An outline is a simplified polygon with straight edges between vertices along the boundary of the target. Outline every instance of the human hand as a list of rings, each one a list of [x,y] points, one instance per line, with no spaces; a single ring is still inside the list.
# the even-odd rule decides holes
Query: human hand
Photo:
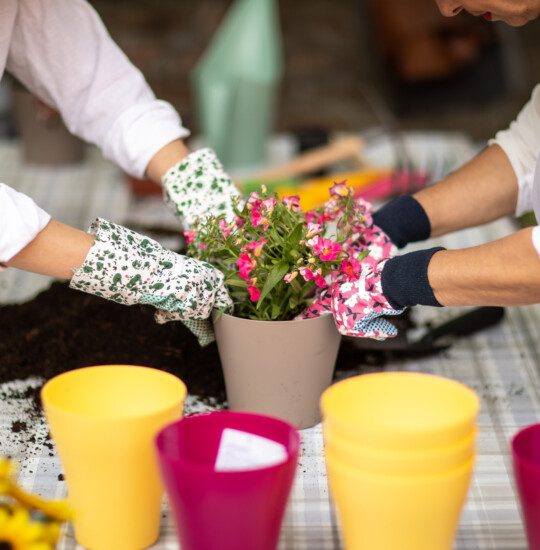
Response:
[[[214,309],[227,310],[232,307],[232,302],[225,288],[222,274],[210,264],[177,254],[164,248],[157,242],[111,222],[98,218],[89,230],[95,236],[95,240],[82,266],[75,271],[70,283],[70,287],[126,305],[149,304],[157,308],[156,320],[161,323],[176,320],[203,320],[208,318]],[[202,332],[197,335],[202,344],[208,343],[208,335]],[[200,326],[192,323],[189,328]]]
[[[189,229],[197,219],[203,220],[212,215],[225,214],[226,220],[232,220],[234,216],[233,201],[240,200],[241,195],[230,178],[224,170],[219,160],[213,151],[205,147],[190,154],[166,172],[162,179],[165,202],[172,207],[176,215],[182,218],[185,229]]]
[[[374,224],[372,217],[373,206],[362,199],[356,199],[363,210],[366,222],[366,226],[361,235],[358,239],[348,244],[347,249],[350,258],[349,262],[355,262],[359,263],[359,268],[365,269],[369,266],[375,266],[383,260],[389,259],[395,255],[397,251],[396,247],[392,242],[390,238],[381,228]],[[316,317],[322,314],[333,313],[332,307],[332,293],[329,288],[325,288],[318,291],[316,298],[306,311],[302,313],[300,317],[305,318]],[[330,284],[337,282],[339,283],[346,282],[348,278],[347,274],[341,273],[333,276]]]
[[[328,287],[323,290],[317,300],[300,317],[305,318],[314,317],[324,314],[332,314],[338,331],[343,335],[370,338],[379,340],[396,336],[397,330],[391,323],[382,317],[388,315],[399,315],[404,311],[394,309],[383,294],[381,286],[381,274],[388,257],[378,262],[373,260],[363,263],[361,273],[356,279],[352,279],[342,274]]]

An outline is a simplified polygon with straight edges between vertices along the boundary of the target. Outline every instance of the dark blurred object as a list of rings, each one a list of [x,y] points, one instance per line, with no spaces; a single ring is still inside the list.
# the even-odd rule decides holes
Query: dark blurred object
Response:
[[[501,48],[492,24],[463,12],[454,17],[446,18],[441,15],[433,0],[369,0],[377,40],[388,78],[392,84],[395,106],[400,111],[416,110],[451,102],[482,101],[499,97],[506,91],[506,86]]]
[[[472,309],[438,325],[430,327],[415,327],[408,316],[389,320],[395,324],[399,331],[396,337],[381,341],[369,339],[352,338],[352,343],[360,350],[380,351],[387,353],[412,356],[419,355],[428,355],[442,351],[450,347],[458,337],[470,336],[480,331],[498,324],[504,317],[505,311],[503,307],[496,307],[486,306]]]
[[[328,131],[322,128],[314,127],[306,127],[294,131],[293,134],[298,140],[298,153],[301,153],[305,151],[325,145],[329,144],[329,138]],[[328,169],[320,169],[309,174],[309,177],[320,177],[328,174]]]
[[[65,126],[60,115],[54,110],[35,97],[18,83],[14,81],[12,89],[14,116],[14,124],[21,138],[23,157],[26,162],[34,164],[49,165],[60,165],[80,163],[84,158],[84,142],[70,133]]]

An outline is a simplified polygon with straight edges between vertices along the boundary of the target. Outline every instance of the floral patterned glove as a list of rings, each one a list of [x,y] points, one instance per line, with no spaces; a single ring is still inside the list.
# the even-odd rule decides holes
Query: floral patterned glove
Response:
[[[346,250],[352,258],[350,262],[358,262],[357,258],[368,251],[368,255],[359,261],[362,266],[376,266],[380,261],[388,259],[396,255],[397,249],[385,232],[373,223],[372,215],[373,209],[372,204],[360,198],[356,200],[364,210],[364,215],[366,219],[366,226],[360,238],[350,243]],[[301,313],[302,318],[316,317],[323,314],[329,314],[333,313],[332,299],[332,294],[329,287],[320,291],[314,301],[305,312]],[[340,275],[331,282],[344,282],[346,278]]]
[[[225,214],[228,221],[234,218],[233,200],[240,200],[241,195],[223,168],[214,151],[206,147],[190,154],[177,164],[166,172],[162,179],[165,202],[171,206],[177,215],[183,219],[184,229],[189,229],[197,219],[205,219],[212,215]]]
[[[205,332],[197,333],[201,320],[209,318],[214,307],[225,311],[232,307],[232,302],[224,286],[222,274],[210,264],[177,254],[164,248],[156,241],[138,234],[122,226],[97,218],[88,231],[95,236],[95,241],[82,266],[75,271],[70,283],[70,287],[126,305],[141,304],[150,304],[157,308],[156,320],[161,323],[176,320],[192,320],[188,327],[197,335],[202,346],[208,342],[208,336]]]
[[[338,331],[343,335],[350,336],[371,338],[381,340],[397,335],[397,329],[387,320],[381,317],[385,315],[400,315],[404,309],[397,310],[392,307],[382,292],[381,283],[381,274],[387,259],[378,263],[364,266],[359,279],[333,283],[329,290],[331,297],[331,308]]]

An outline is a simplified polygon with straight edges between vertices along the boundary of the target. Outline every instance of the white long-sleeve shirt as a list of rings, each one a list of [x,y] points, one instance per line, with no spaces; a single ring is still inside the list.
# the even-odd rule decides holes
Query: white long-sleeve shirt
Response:
[[[100,147],[105,157],[111,159],[131,175],[142,177],[149,161],[157,151],[171,141],[189,135],[176,111],[169,103],[157,100],[141,73],[127,58],[110,37],[98,15],[85,0],[0,0],[0,78],[6,69],[43,101],[60,112],[67,127],[74,134]],[[31,200],[4,184],[0,184],[0,263],[8,260],[29,243],[47,224],[51,218]]]
[[[508,157],[516,175],[519,188],[516,209],[516,216],[533,209],[537,219],[540,223],[540,83],[534,89],[530,100],[523,108],[515,120],[510,125],[508,129],[498,132],[493,140],[490,140],[489,144],[498,144],[504,151]],[[536,226],[533,230],[533,243],[540,256],[540,227]]]

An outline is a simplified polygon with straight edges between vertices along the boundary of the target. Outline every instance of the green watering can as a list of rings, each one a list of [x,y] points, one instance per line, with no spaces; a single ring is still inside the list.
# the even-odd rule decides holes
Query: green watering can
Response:
[[[192,75],[199,116],[199,121],[206,143],[215,150],[222,162],[229,168],[252,166],[264,161],[266,154],[266,145],[274,117],[278,84],[282,75],[282,53],[276,0],[237,0],[232,6]]]

